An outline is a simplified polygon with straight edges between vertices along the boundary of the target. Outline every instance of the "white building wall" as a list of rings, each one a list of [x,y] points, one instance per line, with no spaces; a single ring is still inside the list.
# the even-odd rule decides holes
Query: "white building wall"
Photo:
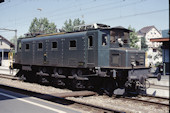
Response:
[[[147,46],[148,44],[147,59],[146,66],[149,66],[149,64],[154,65],[158,62],[162,62],[162,57],[159,56],[159,57],[155,59],[156,55],[160,54],[159,53],[157,49],[161,44],[162,46],[162,43],[156,42],[151,42],[150,39],[155,38],[160,38],[163,36],[154,28],[152,28],[145,36]]]
[[[2,45],[0,42],[0,49],[10,49],[10,45],[3,41],[2,40]]]
[[[7,66],[8,67],[9,66],[11,61],[9,60],[4,59],[4,50],[8,50],[6,49],[10,50],[11,49],[9,44],[4,41],[3,41],[1,42],[0,43],[0,51],[1,49],[0,55],[1,53],[0,62],[1,66]]]

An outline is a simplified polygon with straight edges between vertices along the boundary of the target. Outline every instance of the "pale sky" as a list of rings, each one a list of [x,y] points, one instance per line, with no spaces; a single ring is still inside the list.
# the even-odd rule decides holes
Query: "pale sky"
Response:
[[[41,18],[45,17],[48,18],[49,22],[54,22],[59,30],[63,25],[66,20],[78,18],[85,21],[86,24],[99,23],[110,25],[111,27],[118,26],[122,26],[126,28],[130,25],[137,30],[137,31],[143,27],[153,25],[159,30],[169,29],[169,0],[5,0],[5,2],[0,4],[0,28],[13,29],[17,29],[17,35],[18,37],[27,33],[32,20],[36,17]],[[0,30],[0,35],[1,35],[9,40],[16,34],[13,32],[9,32]]]

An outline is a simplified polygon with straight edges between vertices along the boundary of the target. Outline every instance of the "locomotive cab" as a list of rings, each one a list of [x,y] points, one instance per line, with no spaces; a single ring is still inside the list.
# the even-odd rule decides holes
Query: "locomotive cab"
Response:
[[[145,52],[134,48],[130,48],[129,42],[130,44],[129,33],[133,31],[131,31],[122,27],[115,27],[113,28],[101,30],[102,31],[101,36],[102,46],[99,46],[98,51],[101,53],[98,57],[99,61],[98,64],[100,68],[101,71],[98,71],[100,76],[106,76],[114,78],[113,83],[117,84],[118,85],[114,85],[114,93],[117,94],[123,94],[127,89],[128,91],[126,92],[141,92],[141,88],[143,93],[143,90],[145,90],[145,81],[148,76],[150,72],[149,67],[145,67]],[[100,45],[100,40],[99,43]]]
[[[110,30],[110,46],[111,48],[115,48],[118,47],[116,48],[121,47],[129,47],[129,32],[131,32],[131,31],[126,29],[122,27],[117,27]]]
[[[125,67],[132,67],[132,65],[135,67],[145,67],[145,52],[143,51],[132,48],[130,48],[130,43],[129,34],[131,31],[121,27],[118,28],[114,29],[113,28],[110,32],[110,66]]]

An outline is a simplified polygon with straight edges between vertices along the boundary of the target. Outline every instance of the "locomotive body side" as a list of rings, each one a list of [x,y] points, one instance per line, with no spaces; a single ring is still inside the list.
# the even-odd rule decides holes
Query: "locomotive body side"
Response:
[[[97,29],[78,32],[47,36],[38,37],[22,39],[18,39],[18,46],[14,66],[14,68],[20,69],[19,73],[16,75],[21,77],[24,76],[24,79],[31,81],[32,80],[39,81],[43,82],[43,78],[54,84],[60,85],[67,86],[78,89],[84,88],[88,89],[90,88],[94,89],[98,91],[101,90],[110,95],[115,94],[119,94],[119,92],[125,93],[125,91],[131,92],[129,91],[137,92],[141,90],[142,87],[145,91],[145,81],[148,76],[149,72],[149,68],[145,66],[145,52],[130,48],[128,42],[129,44],[129,33],[130,31],[124,28],[111,28],[107,29]]]
[[[18,48],[16,63],[18,63],[24,65],[28,65],[33,66],[31,65],[40,66],[49,66],[68,67],[76,67],[78,66],[78,62],[84,62],[84,55],[85,49],[83,45],[84,45],[84,41],[85,33],[76,33],[78,34],[67,35],[69,34],[61,35],[57,35],[44,37],[34,38],[22,39],[18,41],[18,45],[20,45],[21,42],[21,49]]]

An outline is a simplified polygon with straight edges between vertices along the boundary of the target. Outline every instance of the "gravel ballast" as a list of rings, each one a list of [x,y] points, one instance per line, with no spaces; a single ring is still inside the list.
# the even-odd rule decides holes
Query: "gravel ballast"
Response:
[[[112,98],[105,96],[92,96],[88,97],[80,97],[82,98],[69,97],[65,98],[68,99],[80,102],[88,103],[113,109],[123,111],[134,113],[169,113],[169,108],[167,107],[158,106],[154,105],[150,105],[143,103],[138,103],[140,102],[134,103],[134,101],[127,101],[117,98]],[[72,92],[71,90],[65,89],[56,88],[51,86],[47,86],[41,85],[34,83],[30,83],[14,80],[2,78],[0,78],[0,84],[2,84],[12,86],[14,87],[26,89],[31,91],[35,91],[35,92],[47,94],[60,93]]]

